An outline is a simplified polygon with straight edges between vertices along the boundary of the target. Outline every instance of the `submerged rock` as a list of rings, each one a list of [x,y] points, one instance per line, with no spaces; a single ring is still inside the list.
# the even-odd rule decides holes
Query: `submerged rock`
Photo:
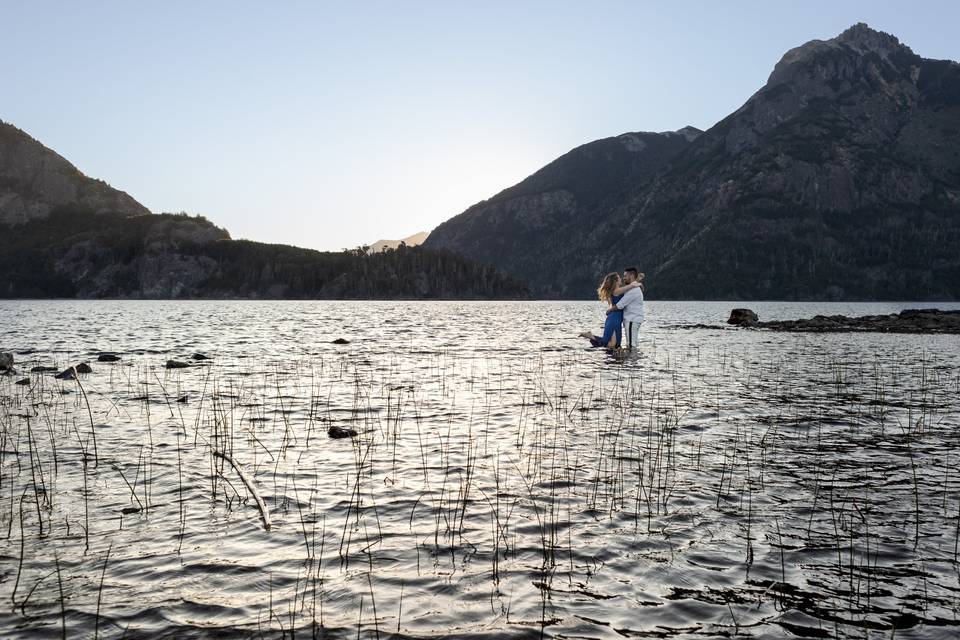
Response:
[[[20,380],[19,380],[14,384],[22,386],[27,386],[31,384],[31,382],[29,378],[25,378]]]
[[[55,375],[55,378],[61,380],[75,380],[77,375],[76,369],[74,367],[70,367]]]
[[[350,344],[350,341],[346,339],[342,338],[337,338],[332,341],[332,344],[343,345]]]
[[[335,439],[350,438],[356,437],[358,435],[356,431],[352,429],[335,426],[331,426],[328,430],[328,436]]]
[[[121,360],[121,357],[115,354],[109,353],[100,353],[97,359],[98,362],[116,362]]]
[[[74,367],[76,373],[81,374],[89,374],[93,372],[92,367],[88,363],[84,362],[79,364]]]
[[[42,373],[53,372],[58,371],[58,368],[53,366],[48,366],[38,365],[31,368],[30,371],[32,373]]]
[[[731,311],[730,316],[726,323],[739,326],[756,326],[759,320],[758,316],[753,310],[746,308],[736,308]]]
[[[200,361],[211,360],[212,358],[202,353],[194,353],[192,357],[190,358],[196,361]]]
[[[12,353],[5,353],[0,353],[0,370],[6,370],[13,369],[14,363],[14,358]]]
[[[173,360],[167,360],[165,367],[167,369],[176,369],[189,368],[190,364],[185,362]]]

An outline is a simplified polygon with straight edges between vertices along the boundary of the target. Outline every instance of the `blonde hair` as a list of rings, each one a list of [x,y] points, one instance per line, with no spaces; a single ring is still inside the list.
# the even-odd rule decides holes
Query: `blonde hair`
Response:
[[[611,302],[613,295],[614,288],[615,290],[620,279],[620,275],[613,271],[605,276],[597,290],[599,300],[606,302]]]

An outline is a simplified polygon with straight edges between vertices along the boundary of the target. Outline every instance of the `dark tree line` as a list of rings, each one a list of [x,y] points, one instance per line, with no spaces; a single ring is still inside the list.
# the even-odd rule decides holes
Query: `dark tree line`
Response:
[[[0,227],[4,245],[0,254],[0,298],[99,297],[323,298],[417,299],[421,298],[502,299],[528,297],[527,286],[489,267],[476,264],[448,251],[406,246],[370,255],[361,250],[323,252],[289,246],[235,240],[203,218],[172,214],[145,215],[99,214],[66,208],[54,211],[49,217],[18,226]]]

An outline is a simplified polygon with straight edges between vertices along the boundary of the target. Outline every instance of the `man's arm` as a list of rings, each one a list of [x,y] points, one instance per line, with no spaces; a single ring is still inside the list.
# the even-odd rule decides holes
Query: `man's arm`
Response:
[[[633,289],[638,287],[642,288],[642,284],[636,280],[635,282],[628,284],[622,285],[613,290],[613,295],[623,295],[627,292]]]
[[[636,300],[639,295],[642,299],[642,289],[636,287],[624,294],[620,301],[616,303],[616,307],[621,310],[625,309],[632,301]]]

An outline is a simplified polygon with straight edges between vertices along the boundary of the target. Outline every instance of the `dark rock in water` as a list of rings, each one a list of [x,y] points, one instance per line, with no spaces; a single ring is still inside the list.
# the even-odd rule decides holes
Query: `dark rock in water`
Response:
[[[334,340],[333,339],[332,344],[336,344],[341,345],[350,344],[350,341],[346,339],[342,338],[338,338]]]
[[[960,311],[944,311],[937,309],[911,309],[896,314],[849,317],[841,315],[824,316],[820,315],[807,319],[759,322],[758,327],[778,331],[805,332],[878,332],[901,333],[933,333],[956,334],[960,333]]]
[[[0,370],[5,370],[12,369],[14,365],[14,356],[10,353],[0,353]]]
[[[116,362],[121,360],[120,356],[110,353],[101,353],[98,357],[97,362]]]
[[[211,360],[212,358],[202,353],[195,353],[192,357],[193,360],[198,361]]]
[[[168,369],[176,369],[189,368],[190,364],[181,361],[171,360],[167,360],[165,367]]]
[[[55,379],[66,380],[75,380],[77,373],[75,367],[70,367],[65,370],[55,375]]]
[[[46,366],[38,365],[31,368],[30,371],[32,373],[44,373],[58,371],[58,368],[53,366]]]
[[[76,373],[81,374],[89,374],[93,372],[92,368],[89,364],[84,362],[79,364],[74,367]]]
[[[126,507],[122,509],[121,508],[121,513],[126,515],[140,513],[141,509],[137,507]]]
[[[31,382],[29,378],[23,378],[25,379],[18,380],[15,384],[23,386],[29,386]]]
[[[188,401],[188,397],[187,395],[183,395],[177,399],[177,402],[182,404],[186,404]]]
[[[335,426],[331,426],[328,430],[328,436],[335,439],[348,438],[352,438],[358,435],[356,431],[352,429]]]
[[[753,310],[745,308],[736,308],[731,311],[730,316],[726,323],[741,326],[756,326],[759,319],[757,314]]]

